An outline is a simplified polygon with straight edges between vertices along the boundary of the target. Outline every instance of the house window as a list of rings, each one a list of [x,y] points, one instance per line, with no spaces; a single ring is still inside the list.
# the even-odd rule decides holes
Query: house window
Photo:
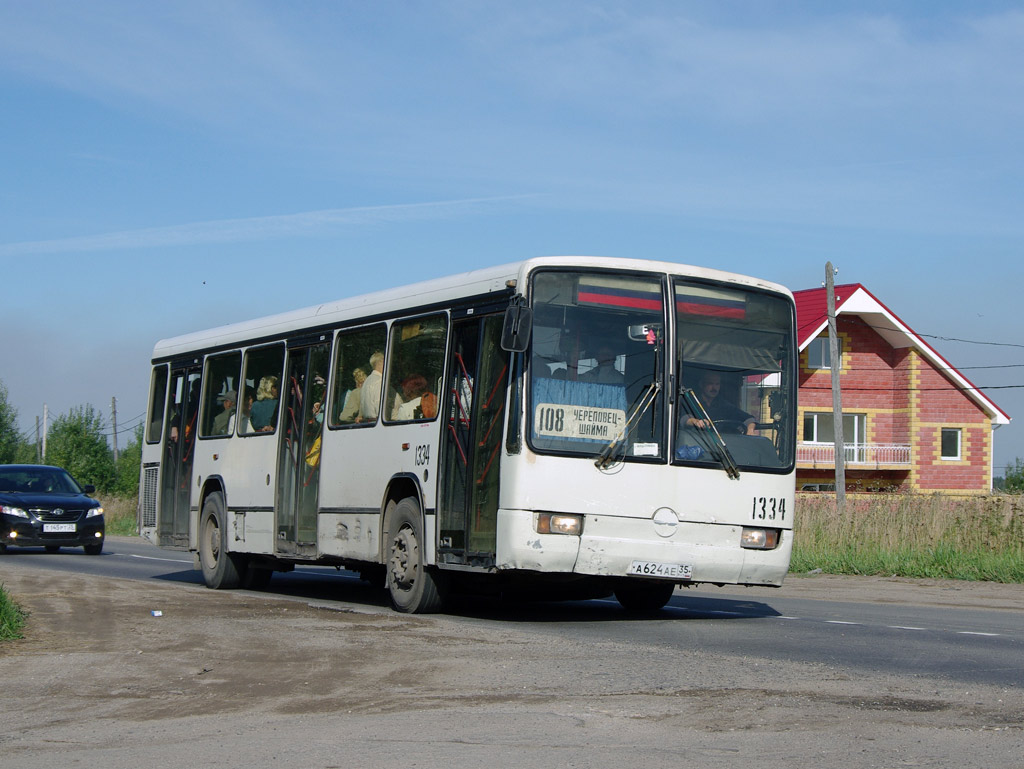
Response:
[[[831,412],[809,412],[804,415],[803,441],[811,443],[834,443],[835,439],[833,415]],[[866,415],[843,413],[843,440],[845,445],[863,445],[866,441]]]
[[[958,428],[941,428],[941,459],[956,460],[961,459],[961,439],[962,431]]]
[[[817,338],[811,341],[807,349],[808,369],[831,369],[830,341],[827,336]],[[837,344],[840,358],[839,366],[841,369],[842,347],[842,338],[838,337]]]

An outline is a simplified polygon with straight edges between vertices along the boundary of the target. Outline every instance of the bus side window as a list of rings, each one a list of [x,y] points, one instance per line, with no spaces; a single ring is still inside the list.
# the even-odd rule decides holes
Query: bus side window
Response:
[[[238,400],[237,395],[241,357],[239,351],[208,358],[206,362],[206,373],[204,379],[204,393],[200,426],[200,436],[204,437],[229,435],[233,431]]]
[[[276,428],[280,403],[280,384],[283,374],[285,348],[281,343],[247,350],[238,401],[236,421],[238,434],[273,434]]]
[[[396,422],[430,420],[437,416],[446,345],[447,318],[444,314],[396,322],[392,327],[388,381],[382,405],[385,421]]]
[[[151,393],[149,409],[150,420],[147,427],[146,441],[150,444],[159,443],[162,434],[168,379],[168,365],[160,365],[153,368],[151,387]]]
[[[329,421],[331,427],[354,425],[370,425],[376,422],[375,403],[379,403],[379,398],[370,398],[372,388],[376,387],[378,397],[381,384],[381,369],[383,365],[383,352],[386,342],[386,327],[381,324],[375,326],[338,333],[333,384],[332,410]]]

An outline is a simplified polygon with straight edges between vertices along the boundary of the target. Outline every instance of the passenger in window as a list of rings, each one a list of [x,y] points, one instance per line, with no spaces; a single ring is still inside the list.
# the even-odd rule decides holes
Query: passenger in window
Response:
[[[732,404],[720,398],[721,384],[721,373],[709,370],[702,373],[698,383],[698,398],[711,420],[721,432],[724,426],[725,432],[740,432],[750,435],[755,434],[756,419]],[[687,426],[703,429],[711,428],[708,422],[693,415],[687,415],[683,423]]]
[[[252,389],[247,386],[245,392],[238,414],[240,418],[239,427],[239,432],[243,434],[252,432],[253,430],[251,423],[251,412],[255,397]]]
[[[272,432],[276,427],[279,395],[278,376],[266,376],[261,379],[257,390],[256,399],[251,408],[250,419],[253,430],[257,432]]]
[[[360,406],[361,390],[367,378],[366,371],[362,368],[358,367],[353,370],[352,374],[355,385],[346,395],[343,408],[338,418],[340,422],[354,422],[359,415]]]
[[[361,389],[360,396],[360,405],[358,422],[371,421],[376,419],[380,408],[382,377],[384,361],[384,353],[376,350],[370,357],[371,372],[367,377]]]
[[[615,366],[617,352],[609,342],[601,341],[598,346],[595,356],[597,365],[580,376],[581,381],[604,384],[624,385],[624,376]]]
[[[237,398],[237,393],[233,390],[229,390],[219,397],[223,410],[215,416],[213,423],[213,435],[224,435],[229,433],[233,430],[235,410]]]
[[[395,404],[391,416],[394,421],[409,421],[427,416],[423,411],[423,399],[427,396],[432,396],[428,391],[428,384],[426,378],[418,374],[407,377],[401,384],[402,396],[396,396]],[[435,405],[430,416],[436,415],[436,398]],[[429,404],[431,400],[427,397],[427,410],[431,410]]]

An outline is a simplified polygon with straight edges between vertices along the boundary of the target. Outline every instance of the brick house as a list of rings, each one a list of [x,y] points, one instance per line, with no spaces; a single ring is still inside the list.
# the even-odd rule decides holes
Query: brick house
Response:
[[[861,284],[835,286],[837,330],[840,342],[843,431],[847,487],[851,491],[872,491],[988,493],[992,485],[993,431],[1011,420],[1008,416]],[[797,488],[807,490],[835,488],[834,440],[826,289],[822,288],[793,292],[796,300],[799,355]]]

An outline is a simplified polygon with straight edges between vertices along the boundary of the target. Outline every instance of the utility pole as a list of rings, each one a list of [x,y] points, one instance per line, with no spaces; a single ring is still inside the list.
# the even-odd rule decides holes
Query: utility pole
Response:
[[[37,463],[41,464],[43,459],[40,424],[40,418],[37,414],[35,418],[36,432],[36,439]]]
[[[830,261],[826,263],[826,281],[831,381],[833,409],[836,504],[838,513],[842,515],[845,511],[845,453],[840,383],[841,365],[838,336],[836,326],[834,279],[835,269]]]
[[[118,460],[117,427],[116,397],[112,397],[111,403],[112,421],[112,442],[113,456],[115,467],[116,467]]]
[[[44,404],[43,409],[43,418],[42,441],[42,455],[44,462],[46,455],[46,446],[48,427],[48,408],[47,404]]]

